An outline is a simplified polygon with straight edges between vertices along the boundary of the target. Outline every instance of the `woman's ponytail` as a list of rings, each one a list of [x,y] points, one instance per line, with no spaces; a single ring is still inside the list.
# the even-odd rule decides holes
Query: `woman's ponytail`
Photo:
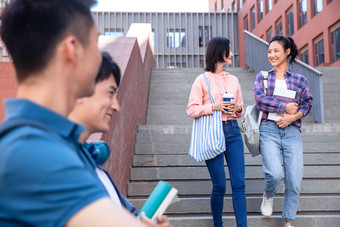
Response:
[[[290,54],[287,56],[290,56],[290,62],[294,62],[296,57],[298,54],[298,50],[296,45],[294,41],[291,37],[287,37],[288,41],[289,39],[290,45]]]

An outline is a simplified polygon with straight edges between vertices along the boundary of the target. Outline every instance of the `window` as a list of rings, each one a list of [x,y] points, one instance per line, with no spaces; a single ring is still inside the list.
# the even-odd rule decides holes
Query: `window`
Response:
[[[244,19],[244,29],[248,31],[249,31],[248,24],[248,15],[246,15],[246,17]]]
[[[104,36],[110,36],[123,37],[124,35],[124,30],[121,28],[115,28],[117,29],[110,28],[106,28],[104,31]]]
[[[272,38],[273,36],[272,28],[268,29],[270,30],[267,30],[266,35],[268,43]]]
[[[299,0],[299,28],[300,28],[307,23],[307,0]]]
[[[209,30],[209,26],[205,26],[203,30],[203,26],[199,26],[199,47],[202,47],[207,46],[208,43],[211,37],[211,26]]]
[[[339,27],[335,29],[335,30],[331,32],[331,39],[332,57],[332,62],[336,62],[336,61],[340,60],[340,24],[339,22]]]
[[[2,56],[2,60],[6,62],[12,61],[10,56],[9,55],[8,51],[5,46],[4,48],[3,46]]]
[[[215,11],[217,11],[217,2],[215,2]]]
[[[251,26],[252,30],[251,28],[252,31],[255,27],[255,8],[254,6],[251,10]]]
[[[266,13],[268,13],[272,8],[272,0],[266,0],[266,6],[267,10],[266,8]]]
[[[322,0],[313,0],[313,16],[317,15],[318,13],[322,11],[323,7],[322,4]]]
[[[280,0],[274,0],[274,3],[276,3]]]
[[[236,12],[236,5],[234,1],[232,4],[232,11],[235,12]]]
[[[263,0],[258,0],[258,24],[263,18]]]
[[[185,34],[185,30],[183,29],[168,29],[167,34],[167,47],[172,48],[186,47],[185,46],[186,41]]]
[[[185,67],[186,64],[184,63],[181,64],[181,63],[168,62],[167,64],[167,68],[178,68]]]
[[[276,22],[276,29],[277,35],[283,35],[282,25],[282,21],[280,18],[279,21]]]
[[[303,48],[302,48],[300,52],[301,54],[300,53],[301,58],[300,60],[307,64],[309,64],[308,46],[307,46]]]
[[[317,66],[323,63],[324,63],[324,43],[322,37],[320,37],[322,38],[317,40],[317,42],[316,40],[314,45],[315,51],[315,65]]]
[[[224,0],[221,0],[221,7],[223,11],[224,8]]]
[[[294,33],[294,19],[293,8],[290,8],[292,9],[288,11],[287,16],[287,32],[288,36],[292,36]]]
[[[204,62],[205,64],[204,57],[205,56],[200,55],[199,58],[199,62],[200,68],[204,68]]]
[[[239,10],[241,10],[242,6],[242,0],[239,0]]]

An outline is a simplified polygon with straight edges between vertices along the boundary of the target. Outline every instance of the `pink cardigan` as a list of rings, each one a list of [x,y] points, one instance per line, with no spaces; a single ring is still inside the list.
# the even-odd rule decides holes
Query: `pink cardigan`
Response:
[[[234,94],[235,102],[242,106],[242,111],[238,113],[232,114],[226,113],[222,113],[222,120],[225,121],[229,118],[237,118],[241,117],[244,113],[243,102],[241,90],[238,78],[226,72],[223,72],[218,74],[209,72],[205,72],[209,80],[212,93],[216,103],[223,101],[223,94],[226,92]],[[210,100],[208,87],[203,75],[199,75],[196,79],[192,87],[187,108],[186,111],[189,116],[193,118],[202,117],[200,116],[211,114],[213,113],[212,104]]]

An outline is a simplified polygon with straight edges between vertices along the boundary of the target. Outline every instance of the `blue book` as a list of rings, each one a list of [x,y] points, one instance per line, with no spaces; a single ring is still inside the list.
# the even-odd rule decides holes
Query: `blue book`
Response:
[[[155,222],[157,217],[162,215],[177,195],[178,190],[174,188],[170,185],[167,183],[163,181],[159,181],[157,185],[149,197],[140,211],[138,215],[139,217],[143,211],[144,212],[145,212],[146,217],[147,217]]]

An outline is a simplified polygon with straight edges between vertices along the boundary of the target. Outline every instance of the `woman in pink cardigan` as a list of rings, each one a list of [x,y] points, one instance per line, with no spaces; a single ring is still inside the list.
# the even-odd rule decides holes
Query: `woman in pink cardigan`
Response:
[[[211,90],[215,100],[215,104],[211,104],[208,87],[203,75],[197,77],[192,87],[187,109],[187,114],[194,119],[206,115],[213,114],[214,110],[222,111],[223,130],[225,135],[226,151],[211,159],[205,161],[212,180],[213,186],[211,197],[211,207],[214,224],[214,227],[219,227],[223,226],[222,218],[224,197],[226,190],[226,179],[224,165],[224,157],[226,159],[229,171],[232,194],[233,205],[237,226],[239,227],[247,226],[247,214],[245,190],[245,176],[244,153],[243,142],[237,120],[244,113],[243,102],[240,85],[238,79],[222,69],[225,64],[230,65],[232,61],[233,54],[230,49],[230,43],[228,39],[223,37],[215,37],[208,43],[206,55],[206,64],[205,73],[209,80]],[[234,94],[235,102],[223,102],[223,95],[226,91],[229,94]]]

